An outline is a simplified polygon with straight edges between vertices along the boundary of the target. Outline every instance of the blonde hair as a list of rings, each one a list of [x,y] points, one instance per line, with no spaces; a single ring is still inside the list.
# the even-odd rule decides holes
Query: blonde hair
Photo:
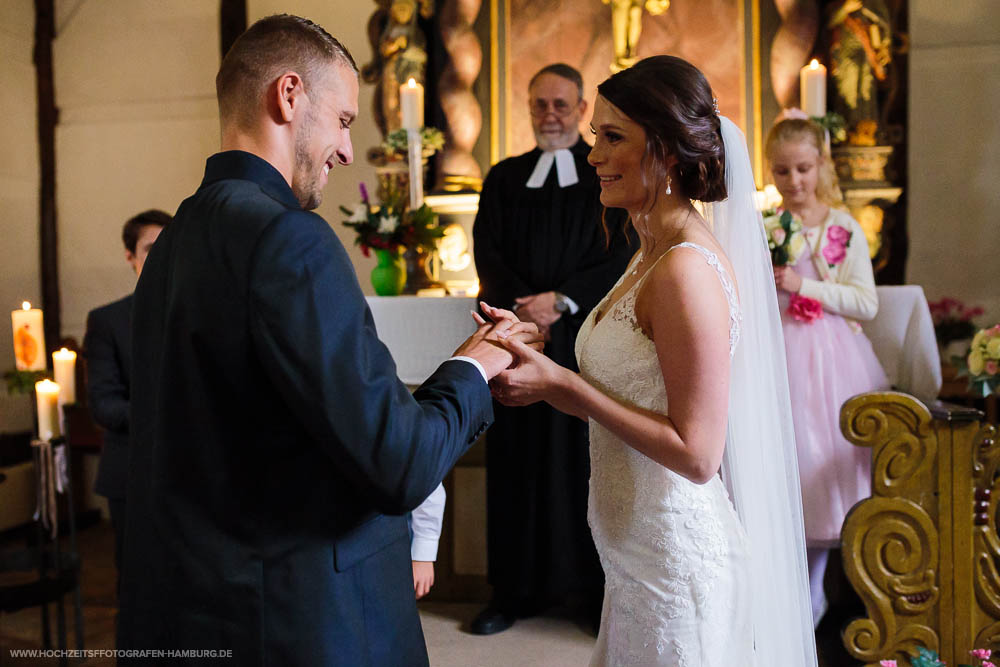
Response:
[[[839,182],[827,144],[824,129],[812,120],[794,118],[783,120],[774,125],[767,137],[765,144],[765,155],[770,163],[777,145],[781,143],[798,142],[807,142],[818,150],[819,155],[818,174],[816,192],[817,200],[829,206],[840,208],[845,208],[843,195],[839,186]]]

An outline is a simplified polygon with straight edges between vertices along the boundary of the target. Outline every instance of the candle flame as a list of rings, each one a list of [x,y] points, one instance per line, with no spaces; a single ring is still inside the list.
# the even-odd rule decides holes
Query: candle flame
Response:
[[[35,383],[36,392],[51,394],[58,394],[59,390],[59,385],[51,380],[44,379]]]
[[[820,65],[817,59],[813,58],[809,64],[809,68],[814,70],[818,69]]]
[[[409,78],[407,82],[407,86],[412,89],[416,88],[416,83],[415,79],[413,77]]]
[[[30,302],[26,301],[22,302],[22,309],[25,310],[30,310],[31,306]]]

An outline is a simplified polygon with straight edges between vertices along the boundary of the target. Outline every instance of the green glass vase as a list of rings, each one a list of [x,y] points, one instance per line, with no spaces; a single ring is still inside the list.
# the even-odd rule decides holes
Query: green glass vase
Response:
[[[371,275],[371,280],[375,293],[380,296],[395,296],[400,294],[404,286],[406,278],[406,273],[401,261],[401,256],[398,250],[375,249],[377,264],[373,269]]]

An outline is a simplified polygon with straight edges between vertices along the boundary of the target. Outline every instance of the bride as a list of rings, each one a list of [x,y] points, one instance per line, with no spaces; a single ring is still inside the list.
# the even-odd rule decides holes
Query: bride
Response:
[[[718,115],[710,87],[701,72],[680,58],[656,55],[614,75],[600,85],[591,126],[597,138],[589,159],[600,176],[604,206],[627,209],[642,244],[619,282],[587,318],[576,343],[579,376],[516,341],[504,342],[516,354],[517,365],[494,380],[493,393],[505,404],[520,405],[543,400],[590,423],[592,470],[588,518],[606,575],[606,591],[600,631],[591,665],[706,666],[737,664],[790,667],[815,666],[816,658],[807,582],[800,499],[779,316],[762,224],[754,206],[754,183],[744,138],[734,123]],[[494,319],[514,314],[484,306]],[[705,202],[703,216],[691,201]]]

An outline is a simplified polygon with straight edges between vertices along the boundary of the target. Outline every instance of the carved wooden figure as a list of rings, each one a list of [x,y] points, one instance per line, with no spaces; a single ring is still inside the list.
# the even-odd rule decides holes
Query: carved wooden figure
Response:
[[[858,395],[845,403],[841,412],[841,430],[854,445],[872,447],[872,497],[858,503],[849,513],[841,533],[845,572],[866,606],[868,617],[851,622],[844,633],[844,645],[852,656],[876,667],[884,659],[905,659],[907,664],[921,646],[938,652],[947,665],[967,662],[971,648],[1000,648],[1000,543],[996,513],[997,477],[1000,466],[1000,448],[995,445],[995,427],[981,424],[981,412],[941,403],[930,410],[913,396],[897,392],[876,392]]]

